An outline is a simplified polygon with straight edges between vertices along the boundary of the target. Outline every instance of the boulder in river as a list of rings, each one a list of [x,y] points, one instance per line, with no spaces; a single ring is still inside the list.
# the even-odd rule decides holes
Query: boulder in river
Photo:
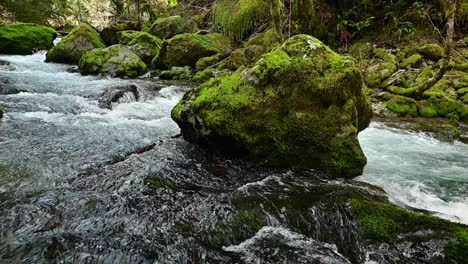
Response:
[[[160,55],[159,54],[162,47],[163,41],[157,37],[145,32],[131,31],[123,31],[118,33],[119,43],[125,45],[137,55],[148,65],[150,65],[153,58]]]
[[[100,32],[100,35],[105,44],[109,46],[112,45],[119,44],[119,41],[118,34],[120,31],[137,30],[138,26],[136,22],[128,21],[119,21],[111,23],[109,25]]]
[[[139,97],[139,94],[137,86],[133,85],[124,85],[126,86],[121,86],[108,89],[102,94],[98,101],[100,107],[103,108],[112,109],[112,104],[124,101],[126,102],[131,101],[138,101]]]
[[[53,47],[53,42],[57,35],[56,31],[51,28],[34,24],[22,23],[16,23],[18,24],[0,25],[0,54],[10,54],[27,55],[39,50],[47,50]]]
[[[82,56],[87,52],[94,49],[99,48],[104,48],[106,47],[98,33],[94,28],[87,24],[81,24],[70,32],[67,36],[62,39],[59,43],[48,52],[46,58],[46,62],[52,62],[74,64],[78,64]]]
[[[211,56],[219,53],[224,54],[230,49],[230,41],[223,34],[191,34],[188,33],[184,34],[178,35],[164,42],[163,48],[159,57],[158,61],[168,67],[179,66],[189,66],[194,67],[199,59]]]
[[[179,34],[184,33],[186,27],[186,23],[185,19],[179,16],[170,16],[172,17],[159,18],[154,22],[148,30],[149,33],[160,38],[164,39],[168,39],[173,37]]]
[[[362,174],[366,160],[357,138],[358,133],[367,127],[372,116],[372,109],[362,90],[363,81],[359,70],[352,61],[335,53],[328,47],[315,38],[307,35],[298,35],[291,38],[271,52],[266,54],[252,67],[225,77],[210,80],[187,94],[172,111],[172,118],[178,123],[186,140],[229,153],[240,155],[270,166],[319,169],[335,177],[351,178]]]
[[[95,49],[86,53],[80,61],[79,65],[80,73],[84,75],[105,73],[114,76],[121,76],[136,77],[146,72],[147,68],[146,64],[134,53],[127,47],[119,44],[107,48]]]

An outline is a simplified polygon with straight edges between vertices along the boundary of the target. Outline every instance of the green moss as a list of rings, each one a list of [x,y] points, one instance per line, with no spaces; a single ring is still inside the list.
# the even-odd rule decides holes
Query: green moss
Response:
[[[167,71],[162,71],[159,77],[160,79],[165,80],[186,80],[190,78],[190,72],[186,70],[165,70]]]
[[[217,54],[226,54],[230,48],[230,42],[226,37],[221,34],[208,34],[204,35],[196,34],[187,34],[176,35],[175,37],[165,42],[162,53],[159,60],[165,65],[169,67],[178,66],[188,66],[195,67],[196,63],[199,59],[211,56]]]
[[[150,65],[153,58],[158,57],[163,44],[162,40],[156,37],[145,32],[131,31],[122,31],[118,33],[119,42],[124,45],[127,45],[129,48],[131,50],[142,59],[142,61],[149,65]]]
[[[2,119],[4,114],[3,108],[2,110],[0,107],[0,119]]]
[[[153,177],[146,177],[144,180],[144,186],[150,190],[150,191],[155,192],[162,190],[172,190],[177,191],[179,188],[176,183],[173,182],[169,180],[159,177],[151,176]]]
[[[348,51],[349,54],[354,58],[358,60],[365,60],[369,59],[373,51],[373,47],[371,45],[364,43],[358,43],[351,45]]]
[[[381,63],[376,63],[372,65],[365,70],[365,80],[366,84],[370,87],[380,87],[383,81],[384,81],[388,78],[397,70],[397,66],[395,64],[387,62],[383,62]]]
[[[366,127],[372,115],[372,111],[362,91],[362,79],[358,69],[351,61],[338,55],[312,36],[299,35],[292,38],[271,52],[264,55],[252,68],[242,69],[228,76],[209,80],[183,98],[183,107],[177,106],[172,113],[174,118],[182,127],[193,126],[204,131],[210,131],[213,138],[223,138],[222,142],[214,142],[213,144],[226,144],[256,160],[265,161],[270,165],[283,167],[288,166],[307,168],[317,168],[334,175],[345,177],[359,175],[366,161],[356,137],[358,132]],[[199,128],[199,124],[191,123],[195,114],[202,123],[203,128]]]
[[[442,238],[451,238],[454,233],[464,227],[436,217],[416,213],[388,204],[363,200],[353,199],[351,203],[353,214],[362,226],[364,235],[368,238],[379,241],[386,242],[394,242],[399,240],[399,234],[408,233],[424,230],[431,230],[437,233],[433,235]]]
[[[27,55],[39,50],[47,50],[53,47],[53,42],[57,35],[56,31],[51,28],[34,24],[19,23],[15,24],[5,25],[0,25],[0,54],[12,54]]]
[[[397,63],[395,57],[387,52],[385,49],[379,48],[375,48],[373,52],[376,57],[379,58],[388,63],[395,64]]]
[[[114,45],[119,43],[119,39],[118,34],[121,31],[137,30],[138,28],[138,23],[130,21],[117,21],[119,22],[115,22],[111,23],[105,28],[100,32],[100,35],[105,44],[109,46]]]
[[[418,54],[414,54],[408,58],[404,59],[400,65],[401,67],[408,68],[416,68],[420,67],[423,61],[423,57],[422,56]]]
[[[386,103],[386,105],[387,109],[395,113],[406,115],[417,116],[418,114],[418,105],[417,101],[411,98],[406,97],[402,96],[395,96],[390,100]]]
[[[128,48],[122,45],[115,45],[110,47],[101,49],[95,49],[86,53],[80,61],[79,66],[80,71],[83,75],[105,73],[115,76],[122,76],[135,77],[146,72],[147,68],[146,64],[135,54]]]
[[[467,259],[468,251],[468,228],[465,228],[458,232],[453,240],[450,241],[446,248],[446,258],[448,263],[455,263],[464,264],[468,263],[468,257]]]
[[[209,67],[213,66],[219,62],[224,58],[224,55],[222,54],[215,54],[215,55],[203,58],[197,61],[196,66],[197,67],[195,67],[197,71],[202,71],[208,68]]]
[[[268,2],[260,0],[220,0],[215,3],[213,7],[213,19],[214,25],[220,27],[223,32],[236,40],[243,40],[248,34],[253,32],[262,21],[269,19],[270,14],[269,11],[269,6]]]
[[[437,61],[442,58],[443,58],[444,54],[444,50],[440,45],[436,44],[427,44],[425,45],[417,48],[418,53],[419,53],[425,57],[425,58]]]
[[[65,37],[54,47],[47,53],[46,60],[48,62],[53,62],[74,64],[78,64],[82,56],[87,52],[97,48],[104,48],[106,47],[97,31],[88,24],[82,24],[74,29]]]
[[[152,25],[148,30],[148,34],[149,33],[162,39],[168,39],[180,34],[184,33],[186,29],[186,23],[185,19],[180,16],[172,16],[170,17],[158,18]]]
[[[213,69],[206,69],[204,70],[199,72],[195,74],[192,80],[196,82],[203,82],[208,80],[214,77],[215,77],[215,70]]]

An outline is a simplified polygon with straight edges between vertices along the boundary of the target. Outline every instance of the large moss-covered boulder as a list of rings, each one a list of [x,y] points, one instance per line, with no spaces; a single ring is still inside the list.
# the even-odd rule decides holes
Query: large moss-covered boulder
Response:
[[[187,33],[185,34],[177,35],[164,43],[162,52],[158,61],[168,67],[179,66],[189,66],[194,67],[197,61],[202,58],[214,55],[218,53],[225,54],[230,48],[230,42],[223,34],[191,34]]]
[[[118,34],[120,31],[137,30],[138,28],[138,23],[130,21],[117,21],[119,22],[115,22],[111,23],[105,28],[100,32],[100,35],[105,44],[109,46],[112,45],[119,44],[119,41]]]
[[[163,41],[157,37],[156,37],[145,32],[131,31],[123,31],[118,33],[119,43],[125,45],[137,55],[148,65],[150,65],[153,58],[159,56],[162,47]]]
[[[104,48],[106,47],[98,33],[94,28],[87,24],[82,24],[75,28],[54,47],[48,52],[46,58],[46,62],[52,62],[74,64],[78,64],[82,56],[87,52],[97,48]]]
[[[119,44],[107,48],[97,49],[87,52],[80,61],[79,66],[80,73],[84,74],[84,75],[104,73],[113,76],[122,76],[135,77],[146,72],[147,68],[146,64],[134,53],[127,47]]]
[[[303,35],[298,35],[291,38],[271,52],[264,55],[253,67],[238,71],[228,76],[210,80],[187,94],[172,111],[172,117],[180,127],[185,139],[209,147],[248,157],[252,160],[274,166],[319,169],[335,177],[353,177],[361,174],[366,163],[366,158],[362,151],[357,138],[358,133],[367,127],[372,115],[372,110],[362,91],[363,81],[359,70],[352,61],[337,54],[314,37]]]
[[[47,50],[53,47],[53,42],[57,35],[55,30],[51,28],[34,24],[20,23],[15,24],[5,25],[0,25],[0,54],[11,54],[26,55],[31,54],[35,51],[40,50]]]
[[[436,61],[444,57],[444,50],[440,45],[434,44],[427,44],[423,46],[417,48],[418,53],[422,54],[424,57],[432,60]]]
[[[168,39],[173,37],[176,35],[184,33],[186,29],[186,23],[185,19],[179,16],[170,16],[172,17],[159,18],[155,21],[149,29],[148,32],[153,35],[163,39]]]

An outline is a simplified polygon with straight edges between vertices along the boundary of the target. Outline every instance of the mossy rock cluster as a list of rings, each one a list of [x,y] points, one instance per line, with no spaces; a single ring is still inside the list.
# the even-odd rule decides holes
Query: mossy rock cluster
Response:
[[[78,64],[81,58],[85,53],[94,49],[101,48],[105,48],[106,46],[103,42],[98,32],[94,28],[87,24],[82,24],[75,28],[54,47],[48,52],[46,58],[46,62],[51,62],[73,64]]]
[[[118,33],[119,43],[125,45],[137,55],[148,65],[151,65],[151,62],[154,58],[159,56],[162,47],[163,41],[157,37],[145,32],[133,31],[122,31]]]
[[[115,22],[111,23],[105,28],[100,32],[100,35],[105,44],[108,46],[119,44],[119,40],[118,33],[122,31],[129,31],[138,30],[138,25],[136,22],[128,21],[117,21],[119,22]]]
[[[147,30],[147,32],[159,38],[164,39],[169,39],[175,36],[186,32],[186,26],[187,22],[180,16],[172,16],[170,17],[158,18]]]
[[[134,53],[126,46],[118,44],[107,48],[95,49],[86,53],[80,61],[79,66],[80,73],[84,75],[105,73],[113,76],[117,76],[121,77],[125,76],[132,77],[136,77],[146,72],[147,68],[146,64]]]
[[[275,47],[276,47],[280,44],[277,39],[274,30],[268,30],[268,31],[261,33],[255,35],[243,45],[243,48],[233,51],[229,57],[228,68],[232,70],[235,70],[242,66],[250,66],[256,62],[260,59],[262,55],[270,51]]]
[[[184,33],[176,36],[164,42],[163,48],[159,57],[153,61],[153,65],[163,64],[168,67],[179,66],[190,66],[194,68],[197,62],[202,58],[208,57],[217,54],[225,54],[229,52],[231,46],[229,40],[223,34],[196,34]]]
[[[181,128],[183,135],[187,140],[218,149],[223,149],[229,153],[239,154],[259,162],[275,166],[319,169],[335,177],[353,177],[361,174],[366,163],[366,159],[359,145],[357,134],[368,126],[372,115],[372,110],[362,91],[362,79],[359,69],[348,59],[338,55],[318,40],[308,35],[299,35],[291,38],[283,44],[264,56],[253,67],[238,71],[225,77],[210,80],[186,95],[172,111],[172,116]]]
[[[5,25],[0,25],[0,54],[8,54],[27,55],[39,50],[48,50],[53,47],[53,42],[57,35],[56,31],[51,28],[34,24],[20,23],[15,24]]]

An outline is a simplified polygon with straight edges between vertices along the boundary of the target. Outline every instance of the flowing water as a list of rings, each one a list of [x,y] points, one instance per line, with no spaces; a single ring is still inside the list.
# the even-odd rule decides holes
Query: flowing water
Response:
[[[28,56],[0,56],[0,61],[9,62],[0,66],[0,98],[0,106],[6,113],[0,124],[0,263],[290,263],[355,263],[364,261],[366,253],[359,241],[346,206],[311,206],[305,213],[301,201],[328,200],[327,195],[348,186],[370,196],[381,196],[374,188],[355,182],[327,181],[317,172],[274,171],[258,170],[242,163],[214,157],[176,137],[180,130],[170,117],[170,110],[190,87],[180,84],[149,79],[129,80],[81,76],[67,71],[70,66],[44,63],[44,53]],[[424,209],[455,221],[467,222],[468,150],[466,145],[441,143],[426,136],[389,129],[375,123],[359,137],[370,162],[360,180],[382,186],[397,204]],[[252,215],[262,215],[266,225],[260,224]],[[297,210],[302,210],[301,219],[297,219]],[[294,201],[299,207],[291,206]]]

